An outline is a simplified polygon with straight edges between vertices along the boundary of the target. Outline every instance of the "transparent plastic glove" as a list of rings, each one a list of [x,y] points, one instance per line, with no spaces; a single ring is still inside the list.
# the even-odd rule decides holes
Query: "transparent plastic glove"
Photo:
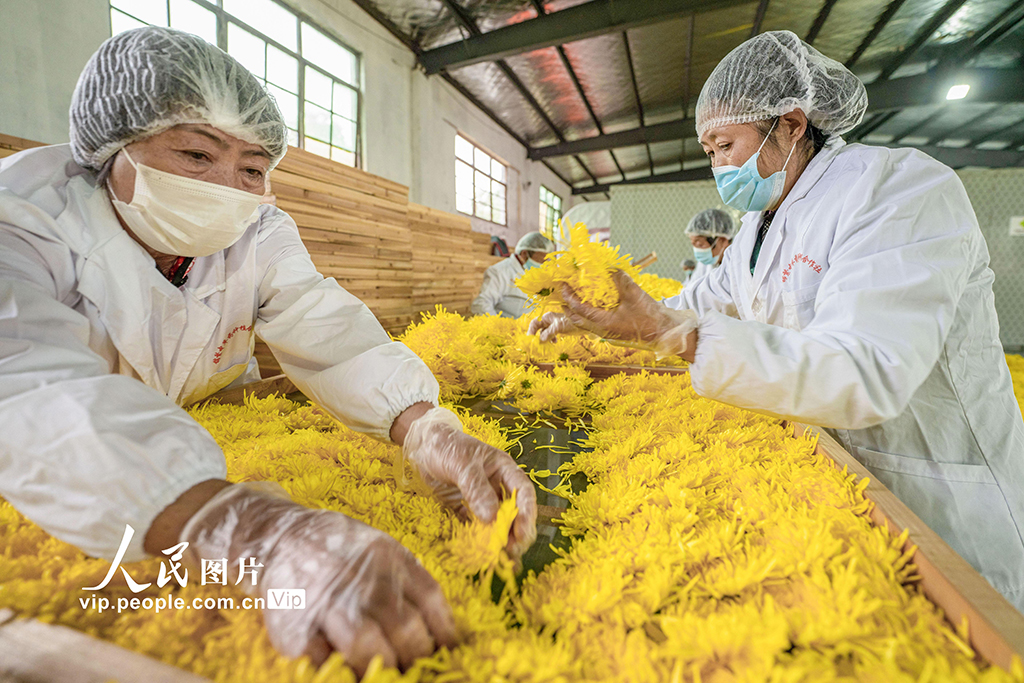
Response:
[[[305,589],[305,609],[264,609],[263,617],[271,642],[282,654],[294,658],[307,653],[317,665],[336,649],[361,676],[373,657],[381,654],[385,666],[409,666],[415,658],[429,655],[438,647],[455,645],[454,619],[439,586],[408,550],[387,534],[337,512],[303,507],[291,501],[280,485],[238,484],[224,488],[191,517],[182,532],[181,540],[190,542],[187,553],[197,568],[201,560],[228,559],[228,582],[233,585],[238,579],[240,560],[253,559],[257,565],[257,585],[253,587],[251,574],[244,575],[240,584],[246,592],[264,597],[270,606],[269,589]]]
[[[619,304],[611,309],[601,309],[582,302],[571,288],[563,284],[561,293],[568,309],[566,316],[568,323],[575,327],[612,339],[635,342],[656,352],[659,357],[683,354],[687,349],[687,336],[699,326],[696,313],[691,310],[674,310],[656,301],[645,292],[624,271],[615,271],[612,276],[620,295]]]
[[[559,335],[572,334],[581,332],[581,330],[571,323],[569,319],[565,314],[552,311],[544,313],[541,317],[531,321],[528,330],[528,335],[538,335],[541,342],[547,343],[555,341]]]
[[[512,527],[507,548],[511,557],[518,560],[536,539],[536,496],[532,483],[508,454],[464,433],[457,415],[445,408],[433,408],[411,424],[403,446],[403,456],[413,464],[424,481],[441,501],[465,515],[465,509],[484,522],[494,522],[501,499],[515,491],[518,513]]]

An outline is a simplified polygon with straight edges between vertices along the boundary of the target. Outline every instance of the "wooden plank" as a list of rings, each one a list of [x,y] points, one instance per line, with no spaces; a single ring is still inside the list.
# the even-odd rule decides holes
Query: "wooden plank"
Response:
[[[0,680],[21,683],[38,683],[42,681],[60,681],[64,683],[106,683],[113,680],[128,681],[145,681],[153,683],[202,683],[209,680],[67,627],[49,624],[30,619],[10,619],[13,614],[10,610],[0,610]]]
[[[845,467],[860,478],[870,479],[864,495],[875,504],[870,516],[876,525],[886,527],[895,535],[906,529],[910,532],[904,551],[913,546],[917,548],[910,561],[917,566],[921,586],[926,596],[944,611],[951,624],[958,625],[966,617],[970,623],[969,640],[972,648],[987,661],[1009,671],[1014,655],[1024,659],[1024,617],[970,565],[870,473],[867,469],[828,434],[816,427],[793,423],[794,434],[799,436],[808,431],[818,437],[817,451],[828,457],[840,468]]]
[[[655,367],[630,365],[587,364],[586,369],[594,380],[605,379],[617,374],[639,374],[643,372],[659,375],[680,375],[688,373],[688,368],[682,367]],[[535,366],[542,371],[551,372],[556,365],[551,363],[536,363]]]
[[[0,146],[5,147],[19,151],[30,148],[45,146],[47,143],[40,142],[12,136],[0,134]]]
[[[195,402],[185,407],[214,402],[233,405],[240,405],[244,403],[244,396],[252,395],[258,398],[264,398],[273,394],[289,395],[298,391],[297,387],[282,373],[256,382],[248,383],[239,387],[224,389],[206,398]]]

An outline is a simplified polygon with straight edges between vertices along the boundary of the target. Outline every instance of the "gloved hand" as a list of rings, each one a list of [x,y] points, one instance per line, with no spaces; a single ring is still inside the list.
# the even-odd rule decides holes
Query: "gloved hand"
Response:
[[[552,311],[548,311],[538,318],[531,321],[528,330],[528,335],[539,335],[540,341],[545,343],[555,341],[559,335],[579,333],[581,330],[570,322],[568,316],[562,313]]]
[[[512,527],[507,549],[512,558],[518,560],[536,539],[536,495],[532,483],[508,454],[464,433],[459,419],[452,411],[442,408],[433,408],[411,424],[402,448],[403,456],[412,463],[424,481],[440,500],[465,516],[466,509],[483,522],[493,522],[496,518],[500,499],[515,491],[518,513]]]
[[[563,284],[561,293],[568,310],[565,314],[548,313],[532,323],[529,330],[531,334],[539,333],[542,341],[548,341],[557,335],[579,330],[589,331],[604,338],[635,342],[656,352],[659,357],[682,354],[687,350],[687,335],[697,329],[698,318],[692,310],[675,311],[656,301],[645,292],[623,271],[616,271],[611,275],[619,291],[619,304],[611,309],[601,309],[582,302],[570,286]]]
[[[247,574],[240,583],[246,591],[266,598],[269,589],[305,589],[305,609],[264,609],[263,616],[272,644],[283,654],[293,658],[307,653],[316,664],[322,663],[333,649],[340,652],[361,677],[374,655],[382,655],[385,666],[409,666],[415,658],[429,655],[439,646],[452,647],[455,643],[454,619],[439,586],[408,550],[385,533],[334,511],[306,508],[291,501],[282,487],[265,483],[229,485],[208,501],[185,525],[180,540],[189,542],[187,556],[198,568],[200,559],[228,559],[229,583],[237,581],[240,559],[252,558],[264,567],[257,570],[257,586]]]

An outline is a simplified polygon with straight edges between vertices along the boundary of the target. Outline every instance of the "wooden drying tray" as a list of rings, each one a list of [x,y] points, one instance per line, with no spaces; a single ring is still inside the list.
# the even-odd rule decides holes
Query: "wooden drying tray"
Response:
[[[791,422],[794,435],[799,437],[808,432],[818,437],[816,452],[828,457],[835,465],[870,481],[863,494],[875,504],[869,516],[875,525],[887,528],[894,534],[910,530],[904,549],[916,548],[911,560],[917,567],[921,586],[926,596],[944,611],[950,624],[959,625],[964,618],[969,622],[969,644],[985,660],[1009,671],[1014,655],[1024,660],[1024,616],[1016,609],[947,544],[835,440],[819,428]],[[284,375],[223,392],[208,399],[228,403],[240,403],[244,393],[264,397],[274,393],[291,394],[298,390]],[[651,368],[635,366],[594,365],[587,367],[596,380],[620,372],[634,374],[644,371],[660,374],[686,374],[686,368]],[[557,523],[561,512],[557,507],[541,511],[546,519]],[[551,369],[552,364],[538,364],[539,369]]]
[[[965,617],[969,622],[969,644],[983,659],[1009,671],[1014,655],[1024,660],[1024,617],[971,566],[904,504],[833,438],[819,428],[791,422],[795,436],[800,436],[808,432],[818,437],[816,452],[829,457],[839,469],[845,467],[859,479],[870,479],[864,495],[875,504],[869,516],[875,525],[889,529],[894,535],[909,529],[909,536],[903,550],[917,547],[910,561],[917,566],[921,586],[926,596],[944,611],[949,622],[957,626]]]

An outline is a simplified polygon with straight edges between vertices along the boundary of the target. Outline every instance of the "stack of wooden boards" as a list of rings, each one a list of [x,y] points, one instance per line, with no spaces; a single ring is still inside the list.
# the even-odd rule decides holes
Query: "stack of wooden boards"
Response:
[[[318,270],[326,277],[332,277],[369,307],[386,330],[396,335],[418,316],[440,304],[455,312],[467,313],[471,302],[480,289],[484,270],[499,259],[490,256],[490,236],[471,231],[469,219],[408,202],[409,188],[394,182],[332,161],[291,146],[286,156],[271,174],[272,191],[279,207],[295,219],[301,236]],[[259,342],[255,351],[264,377],[279,373],[279,367],[268,348]],[[0,158],[41,143],[0,135]]]
[[[42,143],[6,135],[0,134],[0,158],[6,157],[23,150],[34,147],[43,146],[44,143]]]

